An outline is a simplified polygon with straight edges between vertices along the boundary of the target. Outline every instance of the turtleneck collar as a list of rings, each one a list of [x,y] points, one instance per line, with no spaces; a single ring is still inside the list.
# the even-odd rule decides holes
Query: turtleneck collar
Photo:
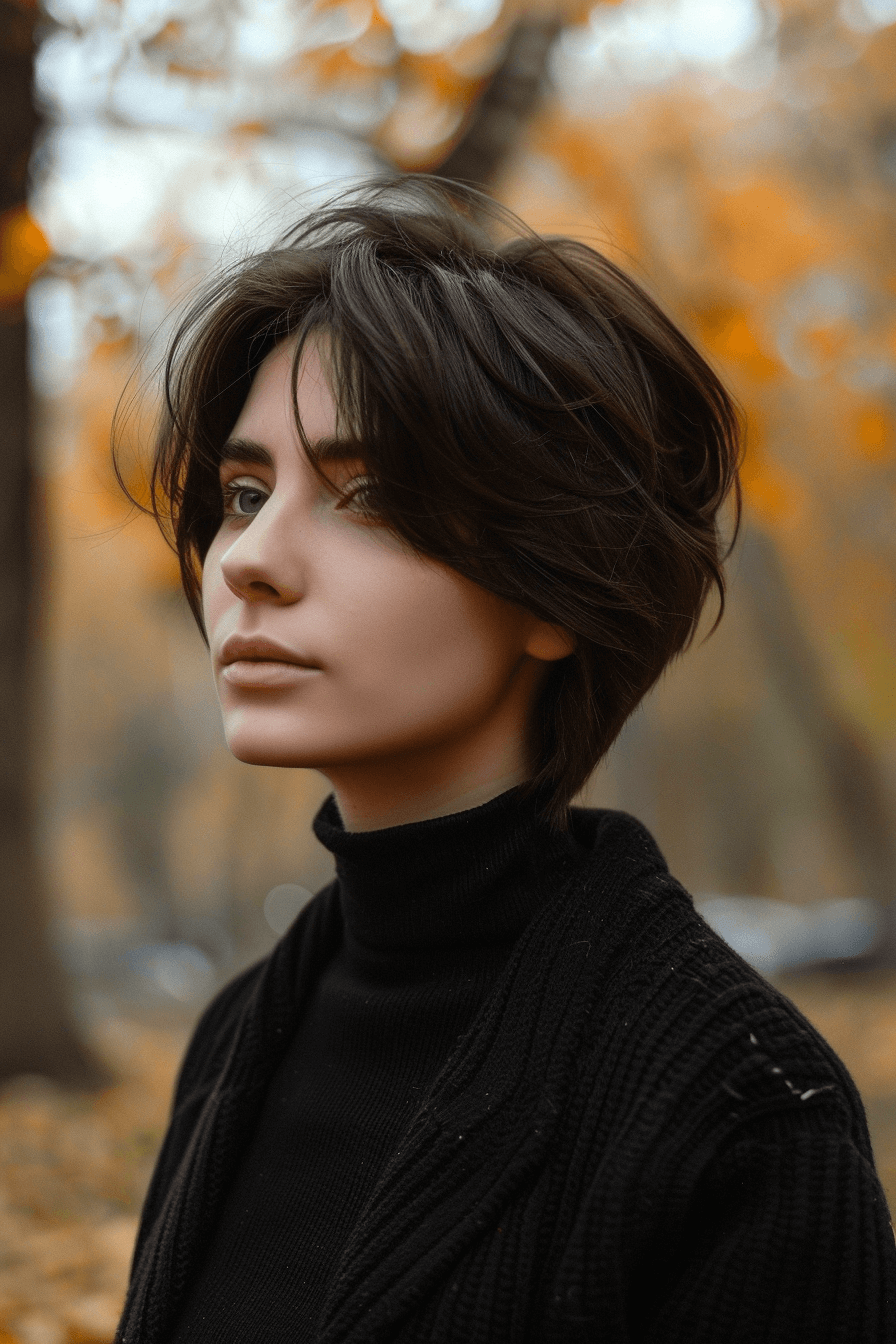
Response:
[[[579,848],[570,834],[556,834],[540,816],[538,795],[524,796],[519,785],[480,806],[438,818],[370,831],[346,832],[333,794],[328,796],[312,822],[316,837],[335,857],[341,904],[348,942],[382,951],[439,951],[454,947],[503,943],[518,936],[540,906],[545,888],[540,879],[547,868],[579,854]]]

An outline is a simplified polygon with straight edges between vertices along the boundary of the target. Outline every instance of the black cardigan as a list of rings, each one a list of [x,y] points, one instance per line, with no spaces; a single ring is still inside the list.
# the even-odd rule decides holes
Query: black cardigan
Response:
[[[488,1344],[721,1344],[875,1344],[896,1340],[896,1249],[857,1091],[840,1061],[791,1003],[742,962],[703,922],[641,825],[621,813],[576,808],[573,831],[588,852],[521,935],[496,985],[420,1105],[353,1228],[322,1317],[319,1341]],[[145,1204],[118,1344],[164,1344],[303,1004],[342,937],[338,888],[332,883],[314,899],[270,956],[226,987],[205,1012],[189,1047],[177,1086],[173,1115]]]

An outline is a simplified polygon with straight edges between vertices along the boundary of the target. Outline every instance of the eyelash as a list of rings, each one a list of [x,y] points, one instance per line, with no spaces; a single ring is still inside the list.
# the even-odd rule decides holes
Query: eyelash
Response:
[[[352,491],[346,487],[341,491],[339,503],[335,506],[337,510],[343,510],[350,506],[357,496],[366,492],[373,493],[373,485],[372,478],[365,474],[359,474],[348,481],[348,486],[352,486],[356,482],[360,482]],[[370,516],[375,510],[369,508],[360,511]]]
[[[250,491],[270,497],[262,486],[245,483],[246,478],[237,478],[222,486],[223,510],[225,515],[250,518],[257,515],[237,513],[233,507],[236,498],[244,491]],[[357,496],[373,490],[372,478],[364,473],[351,478],[340,494],[339,502],[334,507],[341,511],[349,508]],[[362,507],[361,512],[370,516],[375,510]],[[354,489],[347,489],[358,481]]]

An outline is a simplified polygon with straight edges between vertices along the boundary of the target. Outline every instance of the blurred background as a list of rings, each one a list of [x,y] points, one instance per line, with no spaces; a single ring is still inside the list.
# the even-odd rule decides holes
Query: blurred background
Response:
[[[392,166],[481,183],[538,230],[576,235],[628,266],[706,351],[742,404],[748,425],[744,532],[730,564],[730,606],[720,630],[677,664],[628,727],[580,801],[626,808],[645,820],[710,922],[805,1011],[844,1057],[863,1093],[891,1206],[896,1192],[896,0],[342,0],[45,0],[0,0],[0,439],[5,469],[0,508],[0,1344],[101,1344],[113,1335],[141,1196],[164,1125],[172,1077],[192,1022],[218,984],[268,949],[331,870],[308,825],[328,786],[316,774],[243,767],[225,752],[204,648],[179,593],[175,563],[151,523],[127,507],[110,470],[110,428],[116,405],[149,378],[150,394],[126,422],[127,469],[139,490],[151,432],[152,374],[178,306],[216,265],[253,251],[333,189]]]

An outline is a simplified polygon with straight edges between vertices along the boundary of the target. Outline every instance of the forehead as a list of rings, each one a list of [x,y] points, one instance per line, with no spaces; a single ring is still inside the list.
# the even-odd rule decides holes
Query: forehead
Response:
[[[357,437],[340,435],[337,429],[338,410],[331,386],[326,350],[321,351],[321,337],[311,336],[303,347],[294,389],[293,368],[296,346],[294,338],[278,344],[259,366],[240,414],[218,458],[221,468],[234,461],[274,466],[279,455],[311,456],[314,466],[326,469],[327,465],[364,459],[366,455]],[[297,412],[305,438],[303,442],[296,423]]]
[[[301,445],[295,422],[296,408],[309,443],[333,436],[336,428],[337,408],[325,368],[318,340],[312,337],[305,343],[299,365],[294,402],[292,375],[295,347],[294,340],[282,342],[269,353],[258,369],[233,432],[233,437],[250,437],[264,442],[262,435],[274,435],[279,444],[291,443]]]

